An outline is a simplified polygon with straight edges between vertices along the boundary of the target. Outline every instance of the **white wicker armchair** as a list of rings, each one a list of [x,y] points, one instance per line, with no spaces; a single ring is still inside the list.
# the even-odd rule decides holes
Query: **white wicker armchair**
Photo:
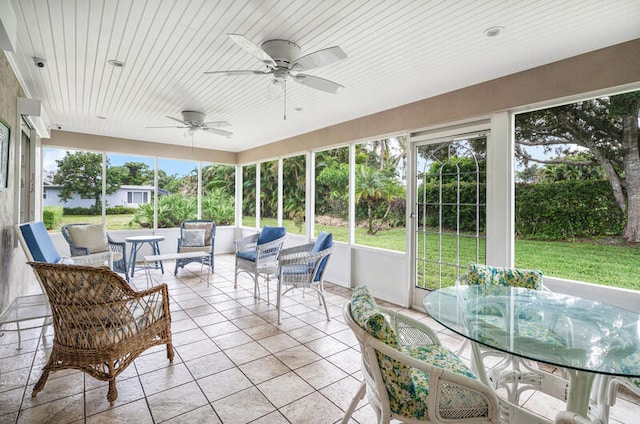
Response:
[[[267,296],[269,292],[269,283],[270,275],[275,274],[277,270],[278,260],[278,256],[283,245],[286,235],[286,229],[283,227],[271,227],[265,226],[259,234],[252,235],[236,240],[235,271],[234,288],[237,288],[238,275],[243,272],[249,274],[254,282],[254,297],[259,297],[259,292],[258,277],[263,274],[266,277],[267,285]]]
[[[279,260],[277,298],[278,324],[280,324],[281,316],[282,297],[288,292],[297,288],[304,289],[309,288],[317,291],[319,303],[323,305],[328,322],[330,318],[325,298],[323,285],[324,279],[324,275],[329,258],[334,249],[331,234],[322,232],[315,242],[281,250]]]
[[[391,310],[377,306],[365,286],[355,288],[352,300],[343,307],[344,320],[354,333],[359,342],[362,356],[362,373],[364,382],[347,410],[342,423],[346,424],[365,393],[376,414],[378,424],[388,423],[393,419],[409,423],[498,423],[500,414],[499,400],[493,390],[476,378],[455,354],[442,346],[434,332],[420,322]]]

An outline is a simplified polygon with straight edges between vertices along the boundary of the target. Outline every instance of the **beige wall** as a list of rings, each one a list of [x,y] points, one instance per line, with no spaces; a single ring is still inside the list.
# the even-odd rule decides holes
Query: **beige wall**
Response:
[[[125,154],[152,156],[157,156],[174,159],[233,164],[237,163],[237,157],[236,153],[215,150],[172,145],[120,138],[52,130],[50,139],[42,139],[42,145],[64,147],[75,149],[85,149],[97,151],[115,152]]]
[[[21,248],[15,246],[14,223],[15,192],[14,188],[15,180],[15,171],[14,167],[17,151],[16,146],[19,141],[20,130],[17,112],[17,98],[25,96],[19,84],[4,53],[0,51],[0,118],[10,126],[10,162],[8,180],[8,189],[0,189],[0,311],[4,310],[15,297],[23,295],[33,290],[36,286],[35,278],[29,267],[25,266],[26,258]]]

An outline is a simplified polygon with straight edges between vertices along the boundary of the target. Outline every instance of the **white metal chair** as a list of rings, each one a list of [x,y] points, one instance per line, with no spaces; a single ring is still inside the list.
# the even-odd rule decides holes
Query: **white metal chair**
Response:
[[[281,250],[279,257],[277,297],[278,325],[281,320],[281,298],[288,292],[297,288],[304,289],[309,288],[317,291],[319,303],[323,304],[328,322],[330,318],[325,299],[323,284],[324,276],[329,258],[334,249],[333,244],[332,233],[321,232],[315,242]]]
[[[494,391],[475,376],[455,354],[441,345],[436,334],[422,323],[391,310],[377,306],[365,286],[355,288],[351,302],[344,305],[343,312],[344,320],[358,339],[362,356],[362,371],[364,382],[349,407],[341,423],[347,424],[360,399],[365,395],[376,414],[378,424],[389,423],[392,418],[407,423],[495,423],[499,422],[500,408],[499,401]]]
[[[611,408],[615,406],[620,387],[624,387],[636,396],[640,396],[640,378],[624,377],[604,375],[598,375],[595,380],[590,407],[590,414],[596,423],[608,423]],[[640,360],[640,354],[635,353],[628,356],[621,364],[622,367],[626,361],[631,361],[636,362]]]
[[[249,274],[254,282],[254,297],[259,297],[259,292],[258,277],[261,275],[265,277],[267,288],[267,302],[269,302],[269,283],[271,276],[277,274],[278,256],[284,243],[286,235],[286,229],[283,227],[276,227],[264,226],[260,233],[249,236],[236,240],[234,288],[237,288],[238,275],[243,272]]]

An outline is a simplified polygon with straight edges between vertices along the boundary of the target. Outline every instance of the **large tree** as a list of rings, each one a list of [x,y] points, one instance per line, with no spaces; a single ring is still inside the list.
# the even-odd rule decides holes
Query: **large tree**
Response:
[[[602,166],[610,182],[613,194],[619,207],[626,214],[626,224],[623,234],[624,241],[636,243],[640,242],[640,136],[638,128],[638,121],[640,117],[640,92],[632,92],[521,114],[516,117],[516,155],[526,163],[530,161],[547,164],[561,164]],[[575,152],[575,146],[588,149],[594,159],[577,163],[562,159]],[[556,159],[545,159],[535,158],[526,147],[539,146]]]
[[[61,190],[58,197],[65,202],[65,203],[75,195],[77,195],[82,198],[89,198],[94,200],[93,208],[96,210],[101,210],[102,182],[102,155],[90,152],[78,152],[72,153],[67,151],[65,155],[62,159],[56,160],[57,168],[52,183],[61,186]],[[121,174],[110,170],[107,159],[106,188],[106,194],[112,194],[119,188]]]

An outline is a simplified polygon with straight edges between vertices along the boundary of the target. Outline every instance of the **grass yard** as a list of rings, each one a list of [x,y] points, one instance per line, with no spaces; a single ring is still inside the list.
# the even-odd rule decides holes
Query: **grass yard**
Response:
[[[132,222],[133,214],[123,214],[121,215],[107,215],[107,228],[110,230],[117,230],[140,229],[141,227],[137,224],[129,225]],[[59,232],[62,226],[67,224],[86,223],[98,224],[102,223],[102,217],[98,215],[64,215],[62,221],[58,223],[53,231]]]

